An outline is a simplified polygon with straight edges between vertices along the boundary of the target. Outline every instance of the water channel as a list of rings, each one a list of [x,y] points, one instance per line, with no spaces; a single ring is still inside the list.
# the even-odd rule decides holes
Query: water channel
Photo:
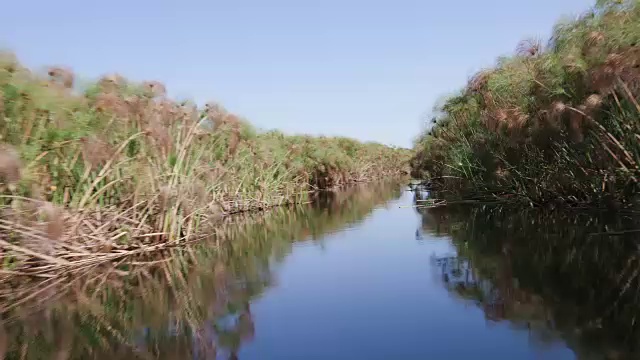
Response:
[[[77,285],[58,290],[63,294],[39,307],[23,308],[14,314],[5,314],[0,333],[0,350],[9,359],[326,359],[622,359],[637,356],[640,260],[636,238],[640,223],[633,215],[517,210],[494,206],[468,206],[428,209],[413,206],[428,194],[410,190],[402,184],[388,183],[356,187],[320,198],[312,205],[280,209],[223,224],[214,239],[172,252],[153,266],[119,268],[120,276],[107,277],[96,290]]]

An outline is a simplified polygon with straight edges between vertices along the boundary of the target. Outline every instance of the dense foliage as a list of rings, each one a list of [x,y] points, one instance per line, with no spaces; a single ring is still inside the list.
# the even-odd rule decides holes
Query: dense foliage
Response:
[[[0,175],[6,185],[19,182],[21,195],[38,195],[59,204],[87,204],[81,199],[101,186],[90,189],[94,176],[102,172],[102,182],[117,181],[103,195],[114,203],[142,188],[159,192],[162,187],[188,183],[204,192],[248,196],[261,198],[287,190],[294,191],[307,190],[309,186],[322,188],[395,174],[403,170],[403,157],[408,153],[375,143],[363,143],[346,138],[299,136],[286,136],[277,131],[259,132],[247,122],[215,103],[208,103],[202,110],[187,101],[179,102],[166,98],[164,85],[153,81],[134,85],[118,75],[107,75],[96,83],[79,90],[74,85],[74,75],[70,70],[59,67],[49,68],[47,76],[39,77],[21,66],[11,54],[4,53],[0,60],[0,135],[3,145],[0,157]]]
[[[74,86],[74,74],[66,68],[50,67],[47,75],[39,76],[21,66],[12,54],[3,53],[0,60],[0,193],[11,196],[19,196],[76,209],[138,206],[141,201],[149,208],[170,209],[185,216],[194,213],[218,214],[257,208],[299,200],[310,190],[331,188],[339,185],[397,175],[404,173],[410,150],[398,149],[375,143],[363,143],[347,138],[287,136],[277,131],[259,132],[244,120],[213,102],[200,109],[191,103],[174,101],[166,97],[164,85],[153,81],[135,85],[118,75],[109,75],[82,89]]]
[[[226,215],[274,206],[308,201],[311,192],[347,184],[407,174],[410,150],[390,147],[376,143],[364,143],[341,137],[287,136],[277,131],[258,131],[247,122],[214,102],[200,108],[189,102],[169,100],[163,85],[154,81],[134,84],[118,75],[107,75],[95,83],[81,88],[75,84],[73,73],[64,67],[51,67],[46,74],[39,75],[23,67],[11,53],[1,53],[0,58],[0,225],[0,269],[10,269],[14,275],[43,272],[69,274],[69,268],[113,261],[129,255],[165,250],[213,232],[219,219]]]
[[[571,203],[602,203],[614,206],[629,206],[638,188],[640,153],[640,4],[636,1],[600,0],[592,9],[576,19],[558,23],[547,45],[535,40],[522,41],[514,56],[499,58],[496,65],[475,75],[461,92],[450,98],[438,108],[430,126],[416,142],[416,152],[411,162],[413,175],[422,178],[428,177],[460,196],[510,196],[536,204],[552,202]]]

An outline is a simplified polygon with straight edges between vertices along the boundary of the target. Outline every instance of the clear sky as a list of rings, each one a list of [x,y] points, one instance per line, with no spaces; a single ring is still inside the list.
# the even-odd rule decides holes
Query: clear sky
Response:
[[[0,46],[14,51],[25,64],[34,68],[55,64],[67,65],[83,78],[93,78],[108,72],[116,72],[134,80],[159,80],[167,85],[170,95],[203,103],[209,100],[219,101],[229,110],[245,117],[260,128],[277,128],[289,133],[340,135],[408,147],[423,125],[423,117],[440,97],[457,89],[478,69],[492,64],[496,56],[511,53],[522,38],[538,36],[546,40],[554,23],[563,15],[576,15],[593,5],[593,0],[332,0],[319,1],[289,0],[168,1],[130,0],[85,1],[75,0],[17,0],[4,3],[0,15]]]

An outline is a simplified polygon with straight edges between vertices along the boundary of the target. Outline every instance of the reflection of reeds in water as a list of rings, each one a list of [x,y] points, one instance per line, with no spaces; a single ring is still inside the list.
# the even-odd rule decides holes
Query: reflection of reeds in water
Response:
[[[259,296],[273,281],[271,270],[273,260],[281,259],[289,253],[294,242],[332,232],[364,218],[376,207],[401,195],[401,187],[394,183],[382,183],[374,186],[353,188],[333,194],[323,205],[295,206],[288,209],[281,208],[262,214],[248,214],[225,219],[215,227],[211,238],[205,241],[117,260],[117,266],[102,263],[89,265],[60,282],[58,278],[42,280],[27,289],[24,283],[16,283],[14,289],[0,292],[3,325],[9,358],[62,358],[159,358],[163,359],[212,358],[214,354],[231,357],[238,352],[243,343],[252,339],[255,331],[251,311],[251,300]]]
[[[449,289],[461,297],[474,300],[485,312],[487,319],[495,321],[506,321],[532,332],[539,341],[563,340],[581,357],[600,356],[604,358],[613,355],[632,358],[638,353],[637,343],[640,333],[636,320],[638,313],[638,296],[640,265],[636,242],[637,232],[631,231],[640,227],[640,219],[631,215],[617,214],[526,211],[497,207],[451,207],[424,210],[434,221],[423,222],[429,231],[455,226],[449,233],[458,251],[458,262],[466,263],[475,275],[475,281],[450,284]]]

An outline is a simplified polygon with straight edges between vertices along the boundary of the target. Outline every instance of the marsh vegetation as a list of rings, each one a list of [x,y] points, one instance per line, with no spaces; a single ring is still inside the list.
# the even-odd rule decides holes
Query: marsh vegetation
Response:
[[[167,98],[165,86],[158,82],[133,83],[116,74],[108,75],[88,85],[78,84],[73,73],[65,67],[52,67],[41,73],[24,68],[11,53],[0,53],[0,236],[0,276],[46,277],[72,273],[106,262],[117,262],[128,256],[147,254],[201,239],[213,233],[220,219],[232,214],[309,201],[309,194],[350,184],[399,176],[407,173],[408,150],[335,137],[289,136],[277,131],[261,131],[213,101],[200,108],[193,103]]]
[[[411,174],[418,178],[431,178],[434,184],[454,198],[506,199],[532,205],[544,205],[628,207],[637,206],[640,149],[640,6],[637,1],[600,0],[594,7],[576,19],[559,21],[547,43],[532,38],[519,44],[515,55],[498,59],[495,66],[481,71],[471,78],[466,87],[437,107],[432,121],[416,142]]]

